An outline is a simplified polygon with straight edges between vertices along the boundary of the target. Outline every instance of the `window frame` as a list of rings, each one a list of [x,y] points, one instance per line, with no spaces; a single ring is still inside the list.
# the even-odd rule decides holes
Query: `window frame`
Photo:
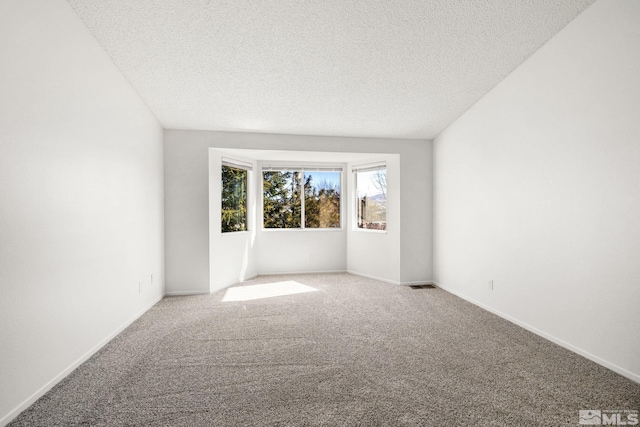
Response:
[[[293,163],[289,162],[283,163],[267,163],[260,166],[260,186],[261,192],[260,203],[261,217],[260,226],[262,231],[271,232],[330,232],[343,231],[345,227],[344,217],[345,213],[344,192],[345,168],[345,164],[321,164]],[[301,227],[290,228],[264,227],[264,172],[281,171],[299,172],[299,186],[302,190],[300,212],[301,210],[300,223]],[[318,228],[305,226],[305,203],[304,184],[306,171],[329,172],[338,172],[340,176],[339,180],[340,188],[340,204],[339,209],[340,219],[340,223],[339,227]]]
[[[359,201],[358,188],[358,181],[357,176],[358,172],[363,172],[379,170],[385,169],[385,177],[388,178],[388,166],[386,161],[381,161],[381,162],[353,165],[351,170],[353,189],[353,200],[352,231],[383,234],[388,233],[388,221],[385,219],[385,225],[385,229],[371,229],[358,226],[358,205]],[[388,212],[388,193],[385,197],[387,203],[385,206],[385,218]]]
[[[230,236],[248,233],[251,233],[251,206],[251,183],[253,167],[252,165],[253,164],[230,158],[222,157],[220,167],[220,234],[223,236]],[[226,167],[239,170],[243,170],[246,172],[245,193],[245,207],[246,211],[245,216],[245,230],[229,231],[224,231],[222,228],[222,212],[224,184],[222,178],[222,167]]]

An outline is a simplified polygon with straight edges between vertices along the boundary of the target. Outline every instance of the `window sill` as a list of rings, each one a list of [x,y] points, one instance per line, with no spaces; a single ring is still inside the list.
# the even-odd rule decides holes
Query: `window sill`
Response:
[[[369,229],[357,228],[353,228],[352,231],[359,232],[367,233],[380,234],[388,234],[388,230],[383,230]]]
[[[261,231],[268,232],[325,232],[341,232],[345,230],[344,228],[262,228]]]
[[[224,232],[220,232],[221,236],[232,236],[245,235],[249,235],[251,234],[251,230],[247,230],[245,231]]]

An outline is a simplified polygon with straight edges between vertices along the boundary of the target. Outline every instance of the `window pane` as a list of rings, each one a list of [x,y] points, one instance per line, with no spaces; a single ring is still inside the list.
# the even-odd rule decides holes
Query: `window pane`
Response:
[[[247,231],[247,170],[235,168],[223,165],[222,168],[222,203],[221,214],[222,218],[221,225],[222,232]]]
[[[305,228],[340,228],[340,172],[334,171],[304,171],[305,217]]]
[[[356,208],[357,222],[357,227],[363,229],[386,230],[386,196],[387,192],[386,177],[386,168],[370,171],[356,172],[356,182],[357,204]]]
[[[301,203],[300,172],[296,171],[263,171],[263,214],[264,228],[301,228]]]

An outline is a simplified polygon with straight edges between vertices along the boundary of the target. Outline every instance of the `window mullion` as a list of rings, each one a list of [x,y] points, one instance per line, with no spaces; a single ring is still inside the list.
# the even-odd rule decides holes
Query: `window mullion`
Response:
[[[305,201],[304,180],[304,170],[300,169],[300,181],[299,186],[301,193],[300,195],[301,199],[301,229],[305,229]]]

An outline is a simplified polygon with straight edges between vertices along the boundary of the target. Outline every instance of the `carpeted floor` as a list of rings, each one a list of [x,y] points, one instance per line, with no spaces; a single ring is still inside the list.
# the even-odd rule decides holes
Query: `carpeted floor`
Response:
[[[261,277],[244,285],[294,280],[319,291],[247,301],[222,302],[224,291],[212,295],[165,298],[16,419],[10,426],[338,426],[578,426],[578,411],[589,409],[640,410],[640,385],[633,382],[439,289],[412,289],[345,274]]]

